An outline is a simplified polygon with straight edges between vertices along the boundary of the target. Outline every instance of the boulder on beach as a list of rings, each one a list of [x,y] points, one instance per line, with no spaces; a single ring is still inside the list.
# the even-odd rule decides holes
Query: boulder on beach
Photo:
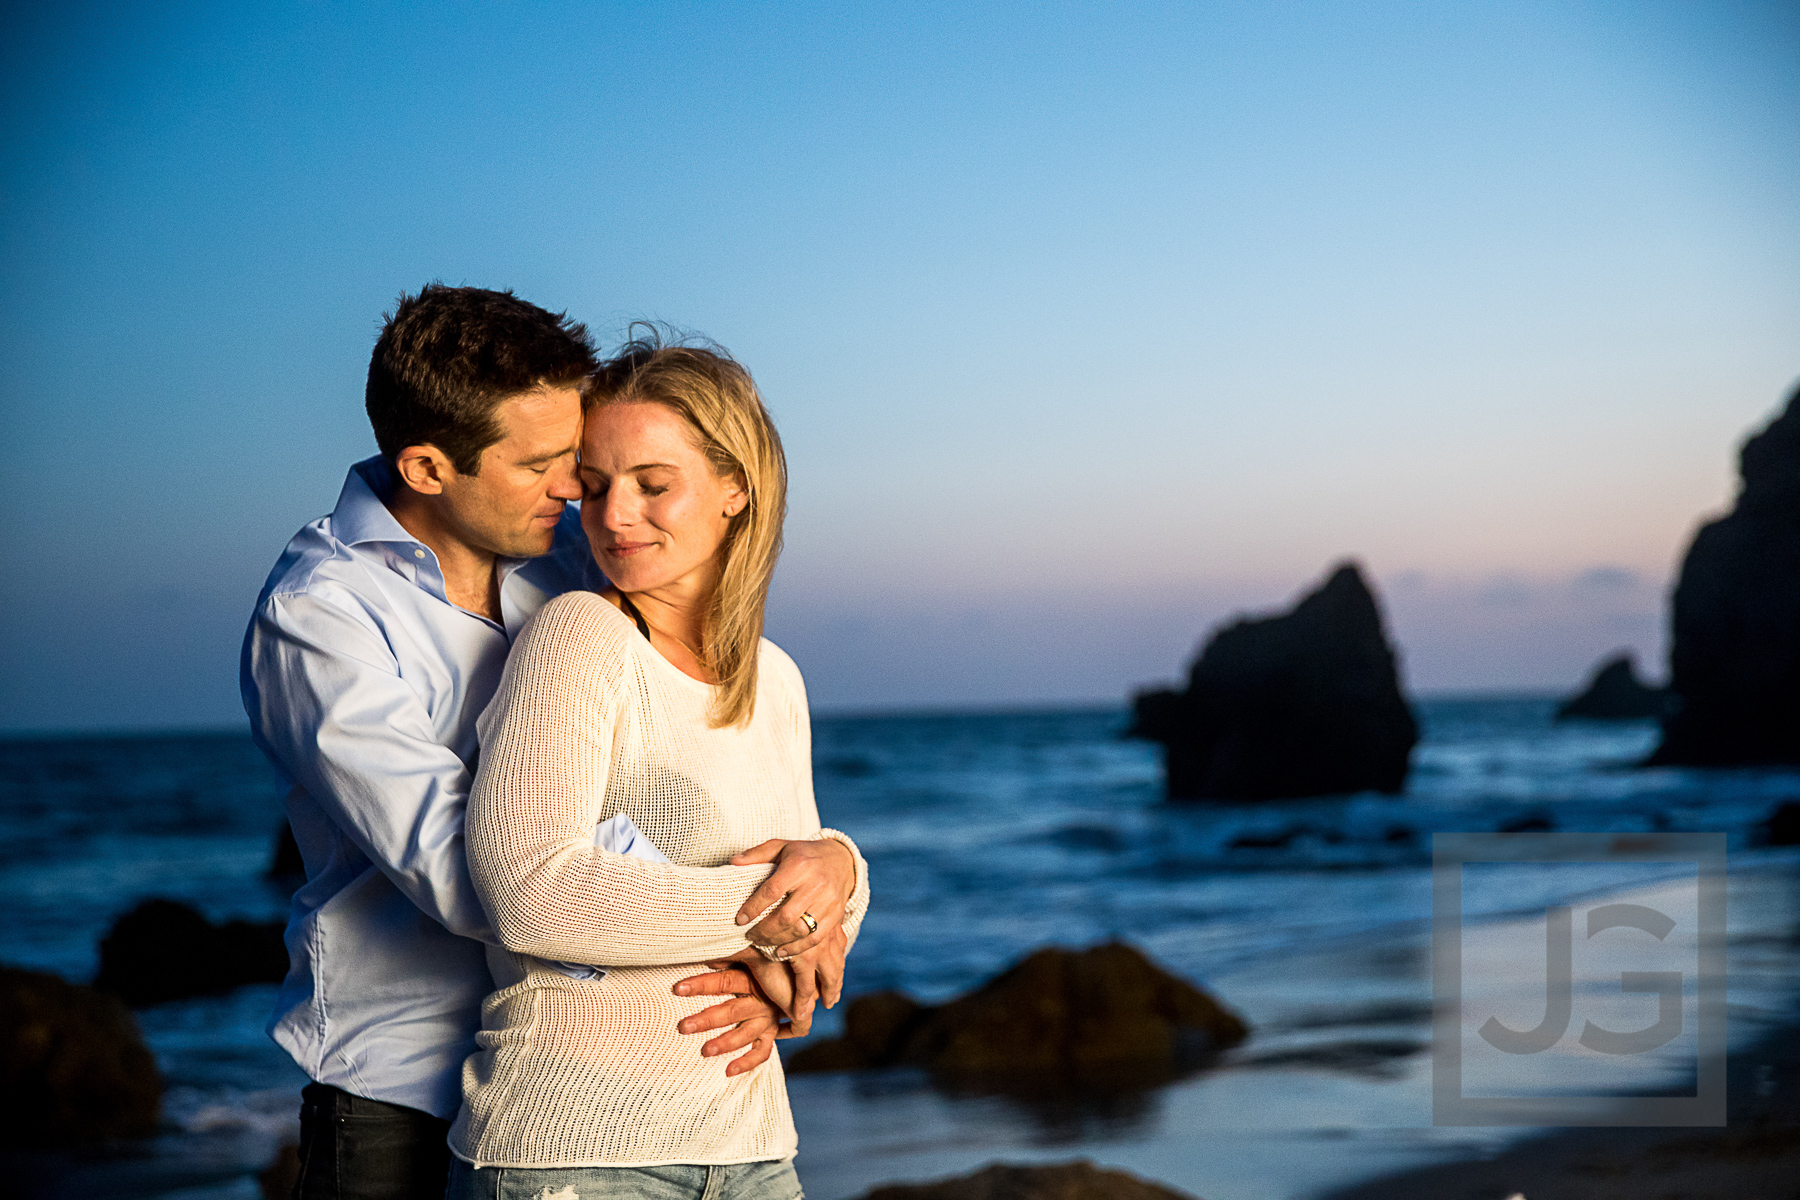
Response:
[[[1621,652],[1606,659],[1596,668],[1586,687],[1559,707],[1555,719],[1618,720],[1644,719],[1663,715],[1667,705],[1667,696],[1663,689],[1653,688],[1643,683],[1637,675],[1634,656],[1629,652]]]
[[[111,1138],[145,1136],[155,1131],[164,1083],[134,1019],[119,998],[42,973],[0,965],[0,1145],[10,1149],[41,1149]]]
[[[264,1200],[290,1200],[295,1195],[300,1178],[302,1167],[298,1144],[286,1143],[281,1146],[273,1158],[258,1175],[258,1182]]]
[[[941,1006],[925,1006],[899,993],[885,992],[859,998],[847,1008],[845,1036],[805,1048],[787,1060],[786,1070],[796,1072],[913,1065],[959,1081],[1050,1080],[1066,1083],[1145,1085],[1163,1082],[1248,1037],[1248,1025],[1206,993],[1165,971],[1133,947],[1114,942],[1078,952],[1054,947],[1037,951],[976,990]]]
[[[1373,791],[1398,794],[1404,786],[1419,730],[1399,684],[1395,653],[1386,635],[1377,601],[1354,563],[1344,563],[1287,614],[1241,619],[1214,633],[1192,666],[1185,691],[1155,690],[1138,694],[1130,735],[1156,741],[1165,747],[1167,795],[1172,799],[1266,800]]]
[[[1686,554],[1673,597],[1669,686],[1675,700],[1663,722],[1663,741],[1648,761],[1653,765],[1719,766],[1800,764],[1800,490],[1800,393],[1797,389],[1781,415],[1743,445],[1740,456],[1742,487],[1732,512],[1699,528]]]
[[[100,967],[94,986],[117,995],[133,1008],[186,997],[219,993],[247,983],[280,982],[289,968],[281,922],[257,923],[235,920],[217,926],[188,905],[164,899],[150,899],[119,918],[100,943]]]
[[[965,1176],[925,1183],[884,1185],[871,1190],[862,1200],[1195,1200],[1193,1196],[1119,1170],[1101,1168],[1086,1159],[1064,1163],[1029,1166],[997,1164]]]

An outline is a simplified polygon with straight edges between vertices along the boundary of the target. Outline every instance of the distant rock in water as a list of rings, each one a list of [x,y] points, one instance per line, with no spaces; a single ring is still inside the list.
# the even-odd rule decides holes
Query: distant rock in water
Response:
[[[1028,1166],[992,1165],[968,1175],[928,1183],[883,1185],[868,1192],[862,1200],[1196,1200],[1187,1194],[1115,1169],[1101,1169],[1086,1159],[1066,1163]]]
[[[1800,764],[1800,393],[1797,389],[1781,415],[1743,445],[1740,457],[1742,488],[1732,513],[1700,527],[1687,553],[1673,598],[1670,689],[1676,699],[1663,722],[1663,742],[1650,758],[1650,764],[1708,766]]]
[[[278,882],[291,883],[297,886],[305,880],[305,865],[290,824],[284,820],[279,829],[269,865],[265,872],[265,878]]]
[[[1240,620],[1214,633],[1191,668],[1186,691],[1155,690],[1138,694],[1130,735],[1160,742],[1166,747],[1167,794],[1171,798],[1263,800],[1374,791],[1397,794],[1404,788],[1418,725],[1400,689],[1394,652],[1385,634],[1377,602],[1355,565],[1347,562],[1285,615]]]
[[[100,944],[100,967],[94,987],[113,993],[135,1008],[165,1001],[226,991],[243,984],[282,981],[289,967],[281,923],[232,921],[216,926],[189,906],[164,899],[150,899],[118,919]]]
[[[802,1049],[784,1064],[789,1073],[905,1065],[921,1066],[959,1082],[1024,1085],[1038,1090],[1097,1085],[1141,1086],[1164,1082],[1248,1037],[1248,1025],[1203,991],[1166,972],[1132,947],[1114,942],[1082,951],[1051,948],[1037,951],[980,988],[942,1006],[924,1006],[896,991],[860,997],[847,1010],[845,1036]]]
[[[1800,802],[1786,801],[1779,805],[1756,829],[1756,839],[1759,844],[1769,846],[1781,846],[1800,845]]]
[[[1664,714],[1668,698],[1663,690],[1649,687],[1637,677],[1633,654],[1622,652],[1607,659],[1596,669],[1585,689],[1559,706],[1555,719],[1624,720],[1657,717]]]
[[[117,997],[69,983],[53,975],[0,966],[0,1148],[39,1149],[119,1137],[146,1136],[156,1131],[164,1082],[132,1016]]]

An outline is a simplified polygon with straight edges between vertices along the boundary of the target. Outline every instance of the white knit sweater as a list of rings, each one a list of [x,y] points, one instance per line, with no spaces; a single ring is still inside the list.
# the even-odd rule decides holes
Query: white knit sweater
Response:
[[[724,866],[731,855],[772,837],[807,838],[822,834],[811,785],[809,720],[802,679],[791,659],[766,639],[761,645],[755,714],[747,727],[710,728],[705,717],[714,688],[685,675],[658,654],[624,615],[595,593],[570,593],[548,604],[520,636],[495,699],[480,721],[481,760],[467,808],[466,838],[472,876],[506,948],[489,952],[498,990],[485,1002],[478,1049],[463,1066],[464,1103],[449,1136],[454,1153],[474,1164],[523,1167],[721,1164],[787,1158],[798,1148],[779,1058],[728,1080],[725,1058],[702,1058],[699,1047],[716,1033],[679,1034],[676,1023],[718,1001],[713,997],[677,998],[670,987],[746,945],[734,914],[773,868]],[[627,814],[673,862],[659,864],[594,848],[594,825],[619,813]],[[601,981],[571,980],[540,959],[605,964],[613,970]],[[867,866],[857,853],[857,882],[845,929],[853,941],[868,899]]]

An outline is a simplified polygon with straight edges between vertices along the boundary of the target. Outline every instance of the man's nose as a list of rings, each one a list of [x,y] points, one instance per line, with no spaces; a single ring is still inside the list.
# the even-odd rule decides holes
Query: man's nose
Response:
[[[581,499],[583,492],[580,481],[572,464],[565,469],[552,468],[551,477],[547,491],[549,497],[566,501],[575,501]]]

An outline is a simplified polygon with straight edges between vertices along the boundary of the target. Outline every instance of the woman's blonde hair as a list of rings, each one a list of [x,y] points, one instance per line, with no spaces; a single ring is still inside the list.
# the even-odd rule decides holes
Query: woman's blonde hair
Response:
[[[781,545],[786,499],[786,461],[780,439],[748,371],[718,346],[666,345],[655,333],[628,342],[617,355],[602,364],[582,387],[584,409],[622,403],[656,403],[674,410],[695,430],[697,445],[720,476],[737,476],[748,495],[748,503],[732,519],[721,547],[723,562],[719,583],[702,616],[701,662],[719,686],[708,718],[713,728],[747,724],[754,713],[766,597]]]

